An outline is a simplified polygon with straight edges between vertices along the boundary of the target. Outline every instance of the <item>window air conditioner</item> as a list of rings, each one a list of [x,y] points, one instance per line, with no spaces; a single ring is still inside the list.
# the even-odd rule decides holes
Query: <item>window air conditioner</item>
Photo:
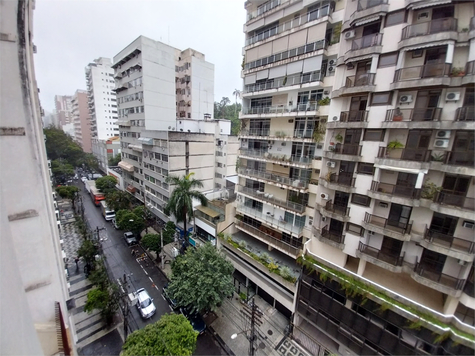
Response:
[[[351,39],[355,37],[355,31],[353,30],[351,31],[349,31],[344,34],[344,38],[347,40]]]
[[[329,195],[325,193],[321,193],[320,196],[322,199],[327,200],[329,199]]]
[[[413,100],[413,96],[411,95],[401,95],[399,98],[399,103],[401,104],[403,103],[407,104],[412,102]]]
[[[331,168],[335,168],[336,164],[336,162],[332,161],[328,161],[326,164],[327,167]]]
[[[458,101],[460,98],[460,92],[448,92],[446,95],[446,101]]]
[[[450,138],[451,131],[449,130],[439,130],[438,132],[437,130],[436,137],[438,139],[442,139],[442,138],[446,139]]]
[[[447,139],[436,139],[434,142],[434,147],[439,148],[447,148],[449,145],[449,140]]]

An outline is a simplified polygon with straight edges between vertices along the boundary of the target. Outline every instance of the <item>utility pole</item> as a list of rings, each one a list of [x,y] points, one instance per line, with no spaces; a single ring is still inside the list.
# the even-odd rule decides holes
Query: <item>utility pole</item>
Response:
[[[249,335],[247,335],[249,342],[249,356],[255,356],[255,351],[254,342],[256,341],[257,337],[256,327],[259,327],[262,323],[261,316],[262,318],[262,313],[255,304],[253,297],[248,304],[244,305],[244,309],[241,312],[245,318],[250,320],[250,324]]]
[[[123,311],[124,321],[124,337],[126,340],[128,333],[128,326],[129,328],[128,321],[129,308],[128,297],[128,291],[127,286],[126,275],[124,272],[123,278],[123,282],[122,287],[123,285],[123,299],[124,307]]]
[[[161,266],[163,272],[164,269],[164,260],[165,258],[163,248],[163,230],[160,231],[161,239]]]

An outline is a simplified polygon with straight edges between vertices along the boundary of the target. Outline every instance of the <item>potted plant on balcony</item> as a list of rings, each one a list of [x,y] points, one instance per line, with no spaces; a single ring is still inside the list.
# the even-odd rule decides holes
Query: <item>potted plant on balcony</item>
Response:
[[[393,121],[401,121],[403,120],[403,116],[402,112],[399,107],[395,109],[393,116]]]
[[[452,69],[451,76],[454,77],[461,77],[465,75],[465,72],[463,68],[459,67],[455,67]]]
[[[431,179],[427,179],[425,183],[422,186],[421,194],[421,198],[432,200],[435,198],[436,194],[440,192],[442,189],[442,187],[438,186],[434,183],[429,180]]]
[[[338,143],[342,143],[343,139],[343,137],[340,133],[337,133],[336,137],[335,135],[335,139]]]
[[[396,139],[397,140],[390,141],[387,145],[387,149],[390,150],[404,148],[404,144],[403,144],[399,141]]]

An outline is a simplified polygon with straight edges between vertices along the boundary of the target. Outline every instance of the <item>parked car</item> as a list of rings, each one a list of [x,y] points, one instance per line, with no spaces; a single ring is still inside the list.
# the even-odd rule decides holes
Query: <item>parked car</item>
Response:
[[[180,307],[180,312],[188,319],[192,326],[194,330],[198,332],[199,334],[200,335],[204,333],[206,329],[206,324],[200,314],[196,312],[193,313],[189,311],[187,307]]]
[[[153,302],[153,300],[149,295],[147,291],[143,288],[142,288],[136,291],[137,302],[136,306],[139,311],[142,318],[147,319],[151,317],[155,314],[156,310],[156,308]]]
[[[125,232],[124,235],[124,237],[126,241],[128,246],[136,245],[137,244],[137,240],[135,236],[132,232]]]
[[[173,311],[177,310],[179,307],[175,299],[173,299],[170,295],[168,291],[168,284],[167,284],[163,287],[162,291],[162,295],[164,298],[168,303],[170,307]]]
[[[88,180],[87,177],[81,177],[81,181],[84,183]]]
[[[113,226],[115,229],[119,229],[119,228],[118,226],[115,218],[114,217],[111,221]]]

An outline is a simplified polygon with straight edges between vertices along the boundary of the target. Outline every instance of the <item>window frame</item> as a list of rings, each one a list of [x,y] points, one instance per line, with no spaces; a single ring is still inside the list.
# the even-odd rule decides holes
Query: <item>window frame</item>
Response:
[[[388,53],[385,53],[380,55],[379,57],[378,64],[378,68],[385,68],[389,67],[396,66],[398,59],[399,53],[397,52],[392,52]],[[389,57],[391,56],[395,56],[395,60],[394,63],[388,64],[381,64],[381,58],[384,58]]]
[[[407,21],[407,13],[405,9],[404,10],[400,10],[389,13],[386,15],[385,24],[384,28],[404,23]],[[400,22],[396,22],[388,24],[388,19],[392,16],[399,14],[399,13],[403,13],[403,16],[402,21],[398,20],[396,20]]]
[[[351,197],[351,203],[357,205],[362,206],[369,207],[371,203],[371,198],[365,195],[354,193],[353,193]],[[355,198],[360,198],[361,196],[361,199],[366,199],[367,201],[366,203],[357,201],[355,201]]]
[[[383,92],[373,93],[371,96],[371,100],[369,104],[369,106],[384,106],[391,105],[393,94],[393,92],[391,91],[386,91],[388,92]],[[374,98],[375,100],[375,96],[379,96],[380,95],[387,95],[388,97],[386,101],[384,102],[379,102],[375,103]]]
[[[365,129],[362,141],[375,142],[380,142],[384,141],[385,131],[385,129]],[[379,139],[369,139],[367,136],[368,133],[375,133],[379,131],[380,132]]]

